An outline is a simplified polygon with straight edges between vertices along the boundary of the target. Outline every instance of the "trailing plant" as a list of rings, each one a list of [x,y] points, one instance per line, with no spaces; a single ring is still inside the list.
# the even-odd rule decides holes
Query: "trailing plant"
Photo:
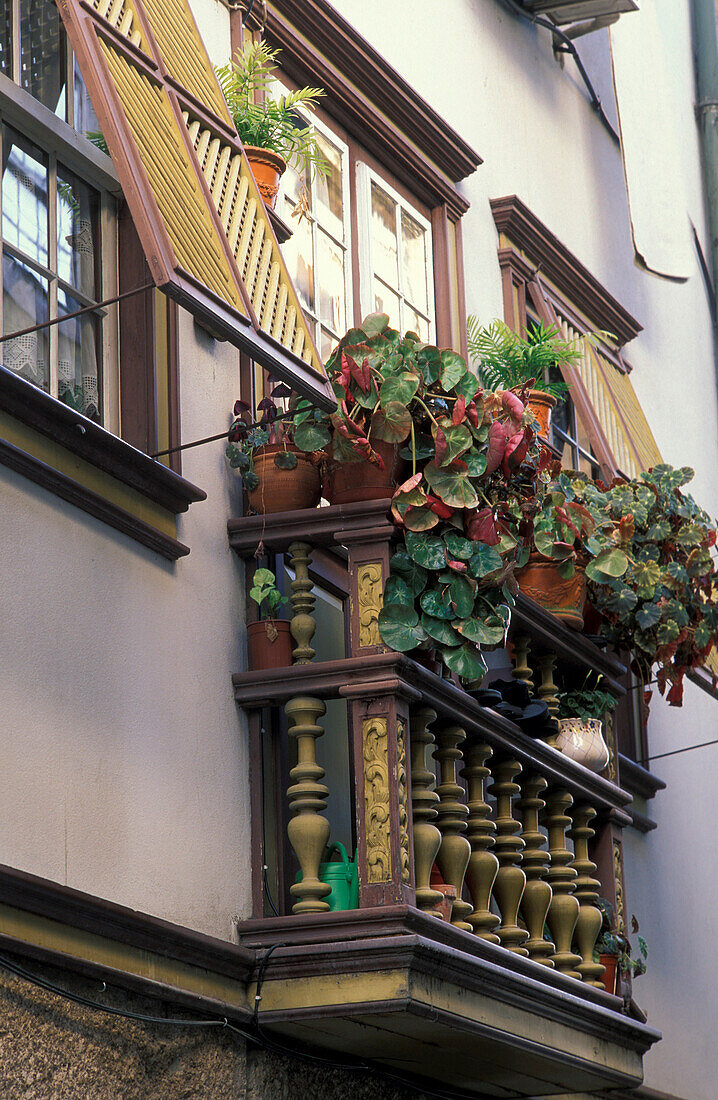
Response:
[[[397,489],[392,502],[392,515],[404,541],[393,557],[379,622],[380,637],[393,649],[404,652],[433,646],[447,668],[471,683],[487,671],[479,649],[504,643],[516,587],[513,572],[522,499],[531,492],[538,456],[531,418],[519,396],[512,392],[486,393],[460,354],[423,343],[415,333],[398,334],[385,314],[373,314],[347,333],[326,366],[338,401],[338,412],[327,416],[302,399],[293,406],[293,439],[304,450],[326,449],[332,462],[384,461],[374,448],[377,441],[395,444],[411,468],[411,476]]]
[[[310,125],[298,125],[297,108],[313,111],[325,93],[321,88],[305,87],[275,98],[271,93],[275,73],[278,67],[280,50],[270,48],[262,42],[248,42],[227,65],[217,68],[216,73],[229,110],[242,143],[274,151],[300,172],[305,172],[309,178],[316,172],[326,175],[330,167],[318,142],[314,128]]]
[[[468,350],[477,374],[488,390],[524,388],[539,390],[557,398],[567,395],[569,388],[565,382],[549,379],[549,371],[566,363],[570,364],[580,358],[580,352],[573,342],[564,340],[555,326],[546,327],[542,324],[530,327],[525,336],[519,335],[501,320],[494,320],[488,327],[482,327],[474,315],[468,317],[467,328]]]
[[[622,974],[630,974],[632,978],[646,973],[647,968],[648,948],[646,940],[639,933],[639,924],[634,914],[631,919],[632,931],[637,937],[638,957],[632,955],[633,948],[627,936],[615,929],[615,910],[612,904],[602,897],[596,903],[602,914],[602,927],[594,947],[594,958],[597,962],[600,954],[616,956],[618,969]]]
[[[258,487],[259,479],[254,469],[254,456],[259,449],[269,444],[282,444],[282,449],[273,456],[274,464],[281,469],[295,469],[298,463],[297,455],[291,450],[293,425],[285,413],[281,412],[274,398],[288,398],[292,391],[284,383],[279,383],[272,390],[270,395],[263,398],[258,404],[259,419],[250,424],[243,418],[252,411],[250,405],[242,400],[237,400],[233,408],[234,420],[228,432],[228,442],[225,453],[231,468],[238,470],[245,489],[250,492]]]
[[[681,706],[685,672],[704,663],[718,639],[718,572],[712,550],[716,543],[716,526],[690,495],[681,490],[694,476],[693,470],[661,464],[630,481],[617,479],[610,488],[596,487],[590,490],[594,504],[618,524],[628,562],[625,573],[610,581],[590,573],[589,598],[603,617],[602,631],[618,649],[630,649],[645,684],[657,664],[656,680],[661,694],[666,692],[669,705]]]
[[[279,608],[288,602],[287,597],[280,592],[276,585],[276,576],[271,570],[264,568],[259,568],[254,571],[253,583],[249,593],[250,598],[257,604],[259,609],[260,619],[274,619]]]
[[[602,719],[607,711],[614,710],[617,701],[610,693],[599,688],[600,681],[604,678],[602,674],[589,672],[582,686],[578,689],[559,693],[558,697],[559,703],[558,718]],[[595,675],[595,683],[591,687],[591,680]]]

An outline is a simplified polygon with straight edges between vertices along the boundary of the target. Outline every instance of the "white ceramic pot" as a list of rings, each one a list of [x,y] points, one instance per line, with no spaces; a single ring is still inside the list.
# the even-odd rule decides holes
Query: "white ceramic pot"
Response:
[[[592,718],[585,719],[576,717],[559,719],[560,728],[555,747],[591,771],[598,773],[604,770],[609,761],[609,750],[602,736],[602,723],[600,719]]]

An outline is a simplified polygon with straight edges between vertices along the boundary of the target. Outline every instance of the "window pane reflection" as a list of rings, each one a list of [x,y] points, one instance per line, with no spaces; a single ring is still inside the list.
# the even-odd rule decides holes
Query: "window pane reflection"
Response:
[[[8,0],[5,0],[0,15],[0,71],[8,76],[12,76],[12,8]]]
[[[404,328],[414,332],[424,341],[428,341],[429,337],[429,328],[428,321],[411,308],[407,306],[405,309]]]
[[[3,128],[3,159],[5,163],[2,181],[2,237],[40,265],[47,266],[48,258],[48,184],[46,160],[43,154],[28,143],[22,142],[9,128]]]
[[[398,249],[396,235],[396,203],[372,180],[371,188],[373,263],[375,273],[394,287],[398,286]]]
[[[292,237],[283,245],[283,253],[301,303],[305,307],[314,311],[314,280],[312,238],[312,225],[308,218],[304,217],[291,222],[294,227]]]
[[[21,85],[51,110],[65,117],[65,87],[66,83],[65,60],[65,37],[57,8],[52,0],[20,0],[21,46]]]
[[[61,401],[94,420],[100,420],[99,377],[97,347],[97,320],[89,313],[58,324],[58,396]],[[80,310],[84,305],[62,288],[58,288],[58,316]]]
[[[100,133],[100,127],[76,59],[73,55],[73,88],[74,110],[74,128],[79,132],[87,136],[92,137]]]
[[[345,292],[344,251],[319,229],[317,229],[317,263],[320,274],[319,293],[319,318],[337,333],[342,333],[345,327]]]
[[[96,275],[97,233],[99,196],[96,192],[67,171],[59,169],[57,190],[58,262],[58,274],[61,279],[91,298],[96,298],[98,292]]]
[[[374,279],[374,307],[375,311],[388,314],[391,326],[397,328],[401,328],[400,298],[383,285],[378,279]]]
[[[409,213],[401,210],[403,288],[406,296],[421,310],[427,310],[427,278],[425,230]]]
[[[335,237],[340,241],[344,241],[343,208],[342,179],[342,158],[341,151],[323,135],[317,132],[317,141],[326,159],[330,165],[330,170],[326,177],[317,174],[316,183],[316,215],[321,224]]]
[[[3,335],[18,331],[48,320],[48,282],[30,267],[4,252],[3,257]],[[0,345],[0,363],[39,387],[49,391],[49,331],[45,329],[11,339]]]

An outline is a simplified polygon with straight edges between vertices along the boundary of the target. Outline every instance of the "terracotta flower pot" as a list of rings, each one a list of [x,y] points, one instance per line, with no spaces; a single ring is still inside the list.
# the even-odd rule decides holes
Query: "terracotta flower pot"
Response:
[[[318,469],[311,463],[307,455],[292,445],[268,444],[256,450],[254,457],[254,469],[259,479],[259,487],[246,494],[250,505],[257,513],[264,514],[314,507],[318,504],[321,492],[321,482]],[[284,449],[298,456],[297,468],[283,469],[275,465],[274,456]]]
[[[244,148],[259,190],[267,207],[274,209],[278,192],[280,179],[287,166],[286,161],[277,153],[272,150],[246,145]]]
[[[548,437],[550,425],[550,419],[552,410],[556,403],[557,398],[539,390],[531,390],[529,397],[529,408],[538,421],[540,426],[539,435],[543,437]]]
[[[384,470],[373,463],[363,460],[352,462],[338,462],[330,461],[329,471],[324,488],[324,493],[331,504],[343,504],[391,497],[399,484],[403,481],[407,463],[399,454],[401,446],[381,441],[372,442],[373,448],[384,460]]]
[[[443,920],[450,923],[453,908],[453,904],[457,896],[456,887],[444,882],[438,867],[434,863],[430,877],[430,888],[442,894],[442,899],[434,907],[431,911],[434,915],[438,916]]]
[[[616,994],[617,967],[618,959],[615,955],[603,954],[599,954],[600,963],[604,966],[605,971],[601,979],[606,991],[611,994]]]
[[[533,551],[526,566],[517,571],[516,575],[521,591],[566,624],[578,630],[583,629],[583,611],[586,595],[585,566],[577,564],[572,578],[564,579],[558,574],[558,563]]]
[[[250,669],[257,670],[286,667],[292,664],[292,655],[295,643],[290,632],[290,624],[287,620],[270,619],[254,622],[248,625],[247,632]]]
[[[574,760],[593,772],[598,773],[602,772],[608,764],[610,756],[608,748],[602,736],[602,723],[600,719],[590,718],[569,717],[559,719],[559,732],[555,743],[555,747]]]

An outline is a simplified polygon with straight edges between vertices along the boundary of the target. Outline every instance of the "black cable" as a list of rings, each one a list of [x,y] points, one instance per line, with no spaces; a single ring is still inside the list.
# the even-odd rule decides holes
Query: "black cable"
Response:
[[[553,23],[549,20],[526,10],[519,5],[516,0],[501,0],[505,5],[517,15],[535,24],[551,31],[554,36],[560,39],[566,51],[571,54],[587,89],[591,100],[591,105],[614,140],[620,145],[620,137],[614,128],[603,108],[600,98],[595,90],[573,41]]]
[[[274,902],[269,888],[268,875],[268,868],[266,864],[263,865],[263,878],[265,895],[270,906],[275,916],[279,917],[280,914]]]
[[[718,744],[718,739],[709,741],[693,745],[659,754],[650,756],[639,762],[642,766],[651,761],[661,759],[717,744]]]

